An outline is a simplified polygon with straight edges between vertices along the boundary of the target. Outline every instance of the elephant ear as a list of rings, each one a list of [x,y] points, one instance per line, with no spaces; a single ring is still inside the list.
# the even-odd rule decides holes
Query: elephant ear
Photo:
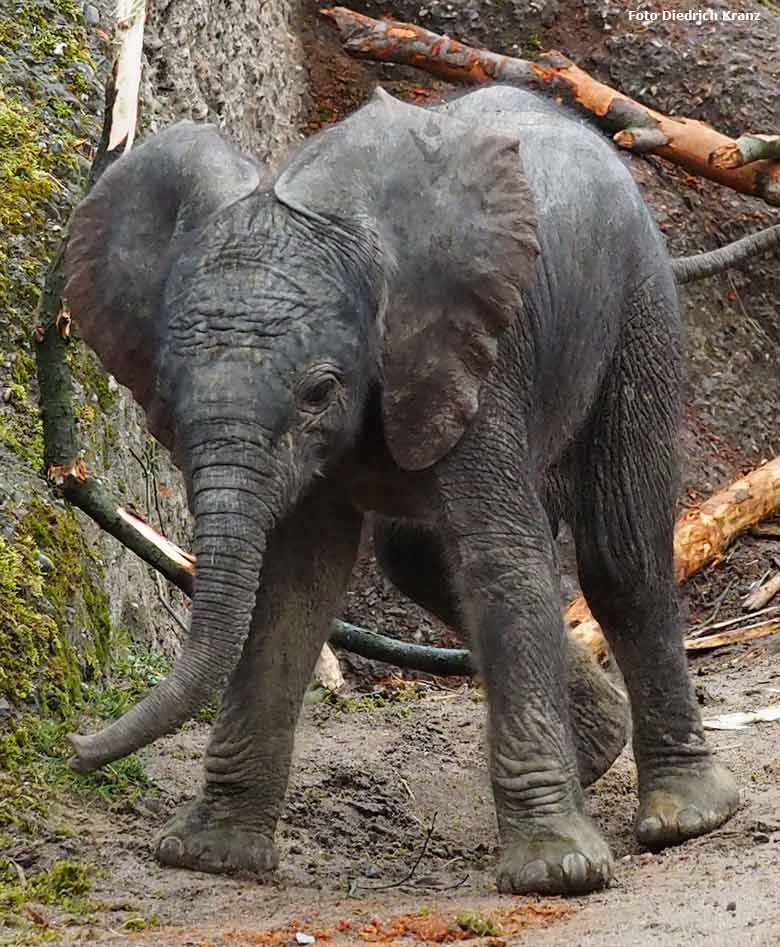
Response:
[[[182,121],[164,130],[117,161],[103,175],[74,213],[66,256],[66,299],[87,343],[97,352],[105,368],[130,390],[146,412],[150,430],[170,448],[172,420],[159,375],[165,348],[165,317],[161,302],[172,245],[177,238],[198,229],[210,214],[256,189],[264,172],[258,164],[243,157],[222,139],[214,126]]]
[[[398,465],[411,470],[429,467],[455,446],[478,410],[480,389],[496,364],[499,335],[520,315],[523,289],[530,285],[539,251],[534,203],[520,160],[519,140],[464,124],[453,117],[402,103],[379,89],[367,105],[302,148],[275,183],[277,198],[300,212],[326,218],[368,219],[379,238],[387,290],[383,352],[383,409],[386,441]]]

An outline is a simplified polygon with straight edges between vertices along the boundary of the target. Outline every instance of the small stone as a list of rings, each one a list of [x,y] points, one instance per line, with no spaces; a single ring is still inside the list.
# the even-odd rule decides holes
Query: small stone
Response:
[[[90,3],[84,5],[84,22],[87,27],[96,26],[100,21],[100,14],[98,8]]]
[[[55,566],[52,560],[47,556],[41,552],[37,552],[37,561],[42,573],[47,575],[55,571]]]
[[[770,840],[770,836],[764,833],[761,832],[754,834],[752,839],[755,844],[767,844]]]
[[[732,912],[732,913],[736,911],[736,901],[732,900],[727,903],[726,908],[727,911]]]
[[[295,940],[297,944],[302,945],[310,945],[315,943],[316,939],[314,936],[301,932],[297,932],[295,935]]]

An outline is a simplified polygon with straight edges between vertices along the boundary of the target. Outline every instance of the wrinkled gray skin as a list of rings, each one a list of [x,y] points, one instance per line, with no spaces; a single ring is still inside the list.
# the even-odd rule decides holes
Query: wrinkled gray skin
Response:
[[[583,809],[582,787],[609,766],[625,740],[621,698],[567,641],[559,604],[554,528],[562,516],[575,530],[582,588],[613,649],[629,690],[639,782],[638,838],[653,849],[713,830],[733,814],[739,798],[731,778],[710,757],[687,672],[672,576],[672,529],[678,480],[676,446],[682,365],[680,322],[673,274],[663,243],[628,173],[607,142],[528,93],[494,86],[426,111],[378,92],[367,106],[304,145],[275,181],[227,147],[212,127],[180,123],[133,151],[107,172],[77,213],[70,250],[68,297],[86,338],[145,408],[152,432],[171,449],[185,476],[195,523],[196,580],[190,634],[172,674],[124,717],[96,735],[74,737],[74,767],[85,772],[141,747],[183,722],[224,687],[208,747],[201,795],[167,825],[156,850],[161,862],[210,871],[274,867],[273,838],[287,782],[295,724],[306,685],[350,576],[365,511],[374,511],[379,559],[400,587],[468,636],[484,676],[489,703],[490,766],[502,846],[497,885],[504,892],[584,892],[607,884],[613,868],[609,847]]]

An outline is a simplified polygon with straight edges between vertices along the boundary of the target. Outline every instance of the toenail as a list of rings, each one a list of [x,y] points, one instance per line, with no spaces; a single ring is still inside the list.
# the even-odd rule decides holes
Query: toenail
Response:
[[[169,836],[162,839],[159,845],[158,850],[159,857],[163,860],[171,862],[180,862],[183,855],[184,848],[180,839],[175,836]]]
[[[538,859],[527,864],[521,871],[519,875],[519,881],[522,887],[533,887],[538,886],[547,882],[549,877],[548,866],[544,860]]]
[[[652,816],[644,819],[639,826],[639,831],[642,835],[651,836],[656,836],[660,834],[663,826],[660,818],[656,816]]]
[[[695,808],[689,807],[680,812],[677,820],[679,831],[685,834],[689,834],[697,831],[701,829],[703,819],[701,813]]]
[[[563,858],[562,865],[563,871],[566,878],[570,883],[578,885],[584,884],[589,875],[590,863],[586,857],[580,853],[569,853]]]

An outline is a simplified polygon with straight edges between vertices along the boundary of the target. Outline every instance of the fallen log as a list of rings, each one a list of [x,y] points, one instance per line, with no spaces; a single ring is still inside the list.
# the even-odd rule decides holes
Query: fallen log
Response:
[[[342,7],[334,7],[319,11],[336,25],[345,50],[354,57],[414,66],[445,80],[473,84],[495,81],[512,83],[540,89],[586,113],[611,135],[618,146],[641,154],[653,153],[682,167],[691,173],[717,182],[739,192],[761,198],[773,206],[780,206],[780,161],[771,155],[736,166],[724,167],[710,161],[711,154],[739,146],[734,140],[698,120],[666,116],[637,102],[596,80],[558,51],[545,52],[534,63],[467,46],[451,38],[434,33],[413,24],[387,20],[377,20]]]
[[[717,560],[736,537],[759,521],[780,510],[780,456],[739,479],[695,508],[686,512],[677,522],[674,539],[675,553],[675,582],[680,584],[704,566]],[[593,657],[602,659],[610,652],[598,623],[592,615],[583,596],[578,596],[565,612],[566,622],[573,626],[572,633]],[[691,641],[685,645],[692,650]]]
[[[695,508],[686,512],[679,520],[675,532],[675,578],[679,584],[704,566],[716,560],[725,550],[734,538],[758,522],[780,511],[780,456],[742,477]]]

